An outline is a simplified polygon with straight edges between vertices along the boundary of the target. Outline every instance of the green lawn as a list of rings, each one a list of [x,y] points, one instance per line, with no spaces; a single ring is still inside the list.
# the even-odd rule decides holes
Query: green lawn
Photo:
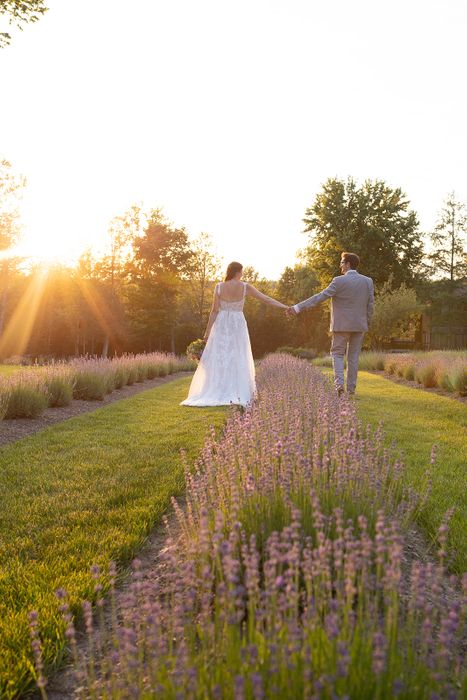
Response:
[[[467,407],[455,399],[398,384],[378,375],[366,372],[359,372],[356,398],[359,415],[363,422],[376,426],[382,421],[389,441],[395,440],[397,448],[404,452],[407,480],[417,490],[426,480],[426,472],[430,465],[430,456],[433,443],[438,446],[438,457],[432,472],[432,493],[421,516],[421,523],[430,536],[434,535],[445,512],[453,505],[456,509],[450,525],[450,540],[455,556],[453,569],[464,572],[467,567],[467,496],[466,481],[467,429]],[[330,375],[330,370],[322,370]]]
[[[45,653],[49,664],[59,662],[64,649],[54,592],[61,585],[68,590],[76,611],[80,601],[92,595],[92,582],[89,569],[94,562],[105,568],[111,559],[118,561],[121,566],[127,564],[139,549],[145,538],[167,509],[171,496],[182,493],[184,486],[180,449],[185,449],[192,462],[201,448],[210,425],[221,427],[225,419],[225,408],[193,409],[177,405],[186,395],[190,380],[188,376],[57,425],[35,435],[0,449],[0,492],[2,496],[0,515],[0,697],[11,698],[23,694],[32,684],[27,621],[27,610],[38,609],[45,641]]]
[[[0,376],[9,376],[15,372],[23,368],[19,365],[0,365]]]

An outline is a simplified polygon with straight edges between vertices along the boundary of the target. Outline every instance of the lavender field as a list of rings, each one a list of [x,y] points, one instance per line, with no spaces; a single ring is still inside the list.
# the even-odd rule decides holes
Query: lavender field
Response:
[[[438,388],[447,392],[463,396],[467,396],[467,353],[464,349],[457,351],[440,351],[401,353],[365,352],[361,354],[359,364],[360,370],[373,371],[384,371],[388,376],[415,382],[426,388]],[[330,356],[314,359],[313,364],[317,366],[333,366]]]
[[[108,359],[85,357],[77,358],[68,362],[60,362],[43,366],[18,367],[0,374],[0,420],[4,418],[33,418],[38,416],[48,407],[56,407],[69,405],[73,399],[100,400],[113,391],[122,387],[180,371],[192,370],[196,367],[192,360],[171,354],[154,352],[145,354],[129,355]],[[11,369],[6,366],[5,370]]]
[[[75,659],[77,695],[83,698],[233,698],[237,700],[271,698],[433,699],[465,697],[467,686],[463,665],[467,580],[449,574],[448,513],[439,529],[437,545],[422,561],[408,544],[409,533],[416,527],[426,499],[429,479],[416,491],[404,487],[404,465],[396,452],[385,448],[383,430],[371,431],[360,424],[352,400],[337,400],[326,378],[307,362],[276,354],[261,362],[258,374],[258,399],[250,409],[232,414],[221,437],[208,440],[194,469],[186,464],[186,503],[176,507],[177,519],[161,555],[161,562],[150,581],[143,578],[136,560],[134,581],[107,623],[102,614],[103,594],[109,590],[114,601],[115,571],[94,569],[95,588],[93,601],[84,602],[83,615],[90,646],[84,658],[78,650],[76,632],[64,589],[57,592],[66,637]],[[32,612],[31,627],[39,685],[43,697],[47,694],[41,660],[40,619]],[[96,602],[98,615],[94,618],[91,602]]]

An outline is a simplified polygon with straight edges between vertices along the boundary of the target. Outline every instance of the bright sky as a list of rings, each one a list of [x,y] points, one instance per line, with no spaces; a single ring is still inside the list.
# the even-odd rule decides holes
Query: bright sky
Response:
[[[226,263],[235,258],[270,278],[278,278],[285,266],[294,264],[296,251],[305,245],[302,217],[327,177],[381,178],[406,192],[426,231],[432,227],[446,194],[454,188],[460,198],[467,199],[467,103],[465,93],[467,2],[459,0],[196,0],[50,0],[47,16],[15,35],[11,46],[0,51],[0,153],[29,179],[24,203],[25,243],[30,250],[75,257],[86,245],[102,245],[109,220],[136,202],[163,208],[167,217],[194,236],[203,231],[210,233]]]

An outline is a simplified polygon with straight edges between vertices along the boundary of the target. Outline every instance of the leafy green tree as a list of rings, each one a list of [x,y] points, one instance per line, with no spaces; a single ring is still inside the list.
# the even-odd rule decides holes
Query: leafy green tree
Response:
[[[467,229],[467,213],[465,204],[457,200],[455,193],[451,192],[446,199],[437,224],[430,236],[431,241],[434,246],[434,251],[428,256],[431,266],[431,270],[437,277],[441,274],[447,275],[451,283],[462,278],[467,275],[466,241]]]
[[[396,334],[400,332],[407,323],[413,318],[415,314],[419,315],[422,310],[414,289],[409,288],[403,283],[397,288],[392,288],[392,278],[382,285],[375,297],[375,306],[367,337],[371,347],[379,349]]]
[[[305,232],[309,233],[309,244],[306,250],[306,258],[310,267],[316,271],[322,284],[327,285],[339,272],[338,268],[341,252],[348,251],[356,253],[362,258],[361,271],[372,278],[380,286],[392,276],[394,285],[406,284],[412,285],[419,275],[423,251],[418,221],[415,212],[409,209],[409,202],[399,188],[393,189],[380,180],[366,180],[360,188],[351,177],[346,181],[331,177],[326,181],[312,206],[305,211]]]
[[[324,351],[330,345],[327,331],[329,326],[329,310],[326,306],[320,305],[290,319],[285,319],[284,339],[283,344],[294,347],[305,347]],[[306,265],[297,264],[294,268],[286,267],[278,283],[277,290],[278,297],[284,304],[293,305],[308,298],[319,291],[320,285],[316,272]]]
[[[267,352],[271,352],[284,343],[284,333],[287,325],[285,315],[283,311],[260,302],[252,297],[248,297],[245,304],[245,315],[248,325],[253,355],[257,357],[263,357]],[[278,298],[277,283],[260,277],[257,271],[252,266],[246,266],[243,271],[243,281],[250,283],[258,290],[271,297]]]
[[[160,209],[153,209],[146,215],[147,223],[142,236],[135,237],[132,242],[133,256],[128,264],[127,308],[134,334],[137,349],[154,350],[158,349],[176,351],[175,342],[178,311],[178,299],[181,292],[183,281],[189,279],[190,267],[193,255],[185,229],[176,227],[165,219]]]
[[[48,9],[43,0],[1,0],[0,5],[0,15],[6,15],[9,19],[9,23],[22,30],[25,24],[36,22]],[[10,44],[11,38],[10,33],[2,32],[0,35],[0,48]]]

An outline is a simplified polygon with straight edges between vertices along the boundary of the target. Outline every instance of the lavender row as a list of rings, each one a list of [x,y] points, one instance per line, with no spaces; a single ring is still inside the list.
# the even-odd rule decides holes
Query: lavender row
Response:
[[[459,394],[463,396],[467,395],[467,353],[463,351],[433,351],[429,352],[397,353],[371,352],[365,352],[360,355],[359,368],[363,370],[375,370],[384,371],[388,374],[411,381],[415,381],[426,388],[440,388],[446,391]],[[331,366],[332,362],[330,357],[315,359],[314,364],[318,366]]]
[[[177,507],[178,527],[161,552],[161,564],[151,579],[143,576],[138,562],[134,563],[134,581],[117,606],[115,602],[115,569],[108,574],[94,570],[97,620],[88,601],[82,606],[89,642],[88,653],[81,658],[76,645],[76,634],[64,591],[58,592],[67,638],[74,654],[79,697],[122,698],[134,697],[251,699],[274,698],[407,698],[413,699],[460,698],[467,687],[462,668],[467,585],[446,574],[447,523],[440,528],[438,558],[425,564],[407,561],[404,551],[404,528],[424,502],[402,487],[403,464],[384,449],[381,430],[373,434],[360,426],[351,401],[336,398],[323,377],[306,362],[276,355],[262,362],[258,375],[259,398],[251,408],[231,416],[221,439],[210,438],[194,473],[188,467],[186,508]],[[102,594],[109,585],[113,602],[110,628],[104,623]],[[32,624],[40,686],[45,697],[36,619]]]
[[[18,371],[9,377],[0,378],[0,419],[37,417],[48,407],[68,406],[73,399],[102,400],[106,395],[117,389],[160,376],[165,376],[177,371],[194,369],[194,363],[184,357],[160,353],[121,356],[110,360],[91,358],[79,358],[67,363],[58,363],[42,367],[34,367]]]

